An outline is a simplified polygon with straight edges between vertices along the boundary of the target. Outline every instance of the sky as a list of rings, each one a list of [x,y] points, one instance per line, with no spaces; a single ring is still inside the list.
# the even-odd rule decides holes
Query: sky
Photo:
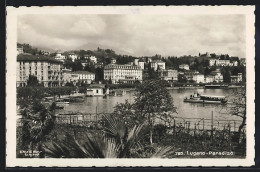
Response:
[[[157,54],[164,56],[170,56],[195,55],[202,54],[206,52],[220,54],[227,54],[244,58],[246,50],[245,20],[245,16],[241,15],[133,15],[92,15],[88,14],[84,15],[60,15],[54,14],[50,15],[42,14],[36,14],[32,15],[19,15],[17,24],[18,32],[17,42],[22,43],[28,43],[33,46],[41,49],[52,50],[59,50],[63,51],[83,49],[86,50],[94,50],[98,47],[106,49],[113,49],[119,54],[138,56],[151,56]]]

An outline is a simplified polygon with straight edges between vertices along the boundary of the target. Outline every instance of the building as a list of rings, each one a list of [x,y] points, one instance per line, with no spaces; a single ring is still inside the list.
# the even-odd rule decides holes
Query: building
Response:
[[[36,76],[38,80],[39,83],[44,85],[44,87],[46,87],[61,86],[63,81],[63,76],[62,69],[61,64],[62,66],[62,62],[59,61],[49,57],[38,55],[37,56],[33,55],[23,54],[21,54],[17,56],[17,70],[16,79],[17,87],[24,86],[26,86],[29,75]]]
[[[181,64],[180,66],[179,64],[179,69],[189,70],[189,65],[187,64]]]
[[[194,73],[193,78],[192,80],[196,83],[204,83],[205,81],[204,75],[202,74],[195,74]]]
[[[136,81],[142,81],[142,70],[140,66],[126,65],[108,64],[110,65],[105,66],[104,69],[104,80],[110,81],[110,78],[113,84],[120,83],[133,83]]]
[[[138,62],[138,65],[142,68],[140,69],[144,70],[144,67],[145,63],[141,58]]]
[[[81,63],[84,69],[89,63],[85,60],[81,60]]]
[[[77,71],[71,72],[68,71],[64,72],[64,83],[71,82],[73,82],[75,84],[80,81],[87,84],[91,84],[95,79],[95,74],[87,71]]]
[[[103,66],[103,62],[99,62],[95,64],[94,63],[95,68],[103,68],[104,64]]]
[[[109,91],[106,87],[105,89],[105,85],[103,84],[92,84],[87,88],[86,95],[87,96],[102,96],[109,93]]]
[[[246,59],[245,58],[241,58],[240,61],[240,65],[245,66],[246,66]]]
[[[50,52],[45,50],[41,50],[41,54],[47,56],[51,55],[50,54]]]
[[[147,62],[150,63],[152,62],[152,59],[151,58],[147,58]]]
[[[190,70],[192,71],[178,72],[178,74],[182,75],[186,76],[185,77],[188,81],[192,81],[193,80],[193,76],[199,74],[199,72],[195,70]]]
[[[94,56],[88,56],[86,57],[85,58],[85,59],[89,59],[89,61],[95,64],[97,63],[97,58]]]
[[[156,72],[157,68],[159,70],[165,70],[165,62],[158,60],[154,60],[156,61],[152,61],[151,64],[151,68],[155,70]]]
[[[134,62],[129,62],[126,64],[130,65],[134,65]]]
[[[229,62],[231,61],[229,60],[224,60],[216,59],[213,59],[209,60],[209,66],[233,66],[233,64]]]
[[[232,61],[231,64],[231,66],[238,66],[238,61]]]
[[[161,77],[163,80],[170,81],[178,81],[178,71],[176,70],[163,70],[161,73]]]
[[[62,53],[60,52],[62,51],[58,51],[56,54],[55,59],[60,61],[64,62],[64,61],[66,58],[64,54]]]
[[[134,64],[137,65],[135,66],[140,65],[138,64],[139,60],[140,59],[136,58],[134,60]]]
[[[77,58],[78,60],[78,56],[74,53],[70,53],[69,52],[68,57],[72,59],[73,63]]]
[[[214,75],[209,75],[205,76],[205,83],[213,83],[214,81]]]
[[[114,58],[111,59],[111,64],[116,64],[116,59]]]
[[[19,47],[17,45],[17,54],[23,54],[24,53],[23,48],[23,46]]]
[[[213,82],[215,82],[219,83],[223,82],[223,76],[219,70],[215,71],[212,71],[211,74],[213,77]]]
[[[238,73],[238,75],[235,75],[231,76],[231,83],[238,83],[242,82],[243,77],[242,79],[242,73]]]

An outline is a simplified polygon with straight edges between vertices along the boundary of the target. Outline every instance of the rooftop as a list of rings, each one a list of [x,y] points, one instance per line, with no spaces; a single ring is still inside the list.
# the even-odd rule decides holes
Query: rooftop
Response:
[[[71,72],[71,74],[85,74],[92,75],[90,74],[94,75],[96,74],[86,71],[73,71],[75,72]]]
[[[117,68],[124,69],[131,69],[129,68],[134,69],[140,69],[141,71],[141,67],[139,66],[135,66],[127,64],[122,65],[116,64],[110,64],[106,66],[105,65],[105,69],[119,69]]]
[[[91,88],[105,88],[105,84],[92,84],[88,87]]]
[[[44,55],[39,55],[23,54],[19,54],[17,57],[17,61],[43,61],[55,63],[62,63],[62,62],[51,57],[43,56]]]

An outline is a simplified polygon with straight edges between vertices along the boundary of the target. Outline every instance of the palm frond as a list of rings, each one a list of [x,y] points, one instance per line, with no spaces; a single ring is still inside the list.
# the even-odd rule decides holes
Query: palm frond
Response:
[[[45,152],[47,157],[60,158],[64,157],[65,158],[117,158],[119,153],[118,154],[120,145],[116,143],[115,139],[101,136],[102,137],[98,137],[98,135],[86,135],[86,142],[82,145],[79,144],[73,137],[68,134],[66,134],[65,141],[58,143],[54,142],[49,145],[44,145]]]
[[[110,138],[106,138],[108,137],[104,138],[105,149],[103,149],[104,152],[103,153],[105,156],[105,158],[118,158],[119,150],[120,145],[117,144],[115,140],[116,139]]]
[[[119,157],[122,158],[127,156],[127,154],[131,148],[141,140],[147,132],[148,131],[146,126],[143,124],[142,124],[138,126],[134,126],[130,131],[128,134],[128,136],[125,144],[124,145],[124,146],[120,152],[120,153]]]
[[[66,146],[62,143],[56,144],[58,143],[53,142],[48,144],[43,145],[44,151],[45,149],[45,157],[48,158],[62,158],[67,157],[65,158],[70,158],[70,151],[69,151],[67,146]]]
[[[107,115],[104,115],[105,123],[108,125],[106,126],[105,127],[105,133],[111,135],[115,137],[119,137],[120,139],[121,140],[125,138],[127,133],[127,129],[125,124],[123,118],[117,114],[111,114]]]

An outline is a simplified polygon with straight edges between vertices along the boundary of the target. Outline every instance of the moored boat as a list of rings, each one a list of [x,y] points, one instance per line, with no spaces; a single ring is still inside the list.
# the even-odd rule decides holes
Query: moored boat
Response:
[[[57,104],[69,104],[70,102],[68,101],[71,101],[67,98],[62,98],[64,99],[59,99],[54,102]]]
[[[230,86],[226,85],[222,85],[212,84],[210,85],[205,85],[204,88],[207,89],[214,89],[227,88]]]
[[[221,96],[205,95],[201,95],[197,93],[194,93],[196,94],[190,96],[190,98],[186,98],[185,97],[184,102],[195,103],[211,104],[226,104],[227,102],[226,98],[225,96]]]

